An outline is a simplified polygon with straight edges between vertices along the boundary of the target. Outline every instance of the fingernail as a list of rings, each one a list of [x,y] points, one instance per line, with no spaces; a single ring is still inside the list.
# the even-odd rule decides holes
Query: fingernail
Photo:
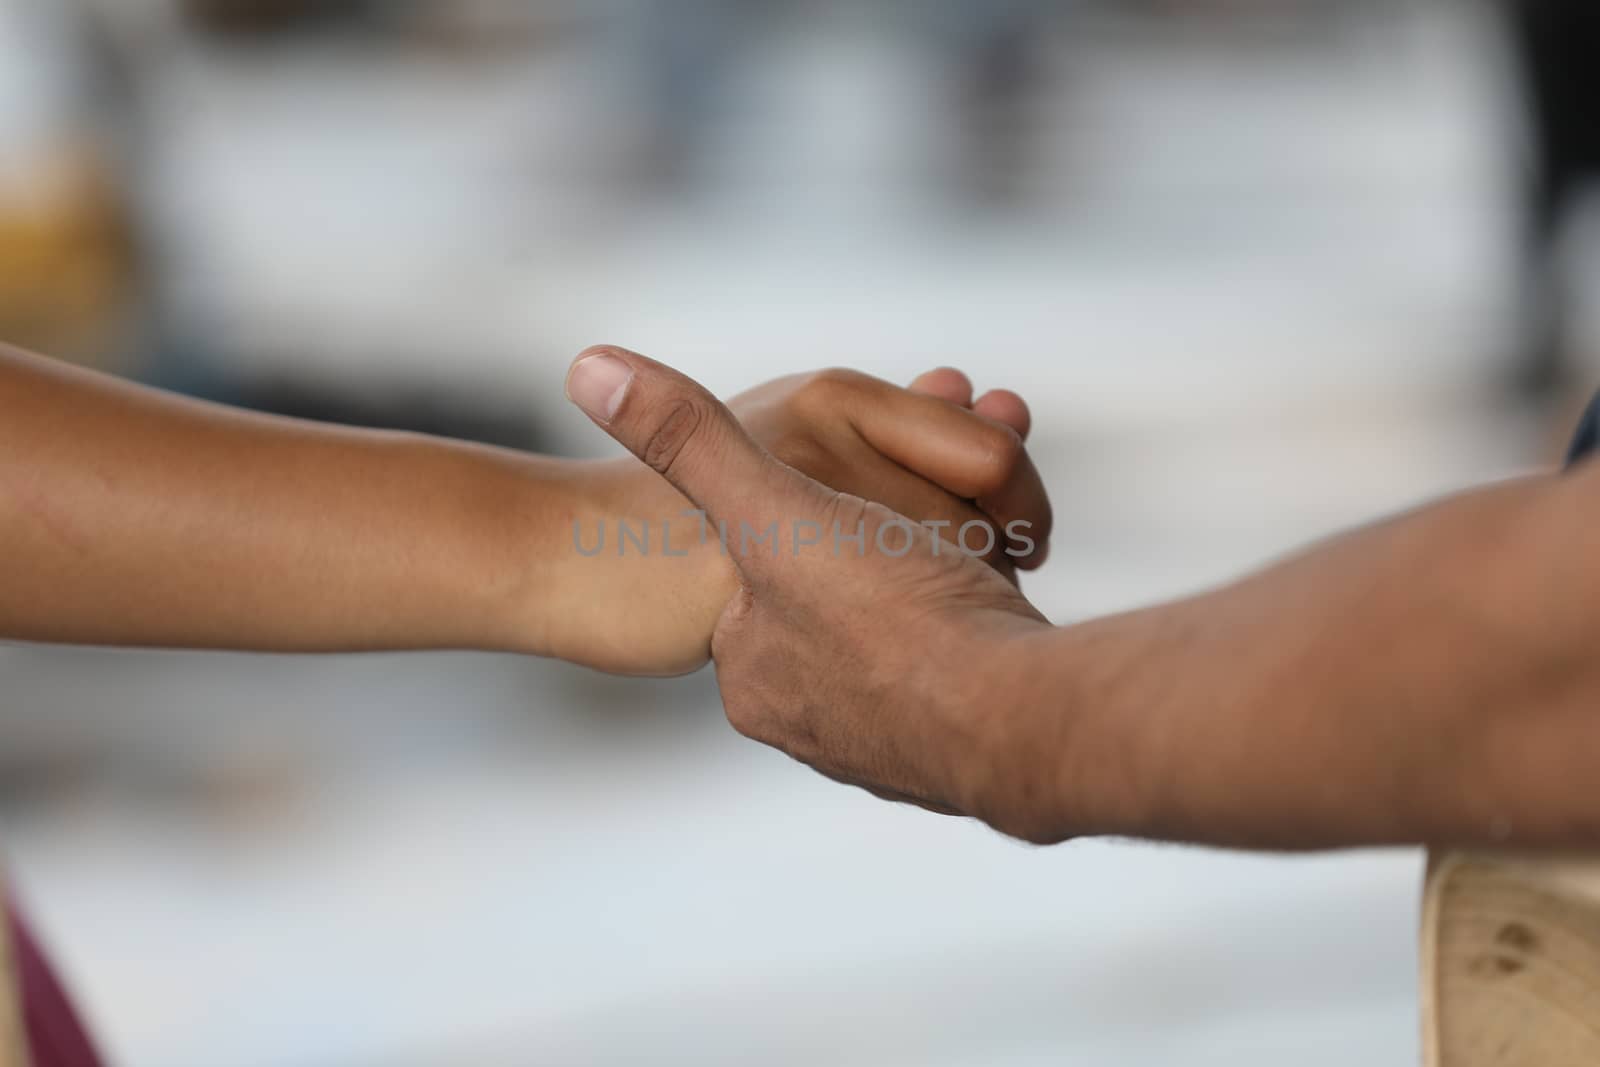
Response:
[[[603,423],[609,423],[619,408],[633,377],[632,368],[620,358],[607,354],[597,354],[581,359],[572,367],[566,383],[566,393],[568,398],[593,418]]]

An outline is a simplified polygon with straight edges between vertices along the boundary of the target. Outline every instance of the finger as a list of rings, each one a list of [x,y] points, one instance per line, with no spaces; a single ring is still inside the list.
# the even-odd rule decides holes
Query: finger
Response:
[[[1003,548],[1010,542],[1008,553],[1018,567],[1025,570],[1036,569],[1044,563],[1053,526],[1053,510],[1046,488],[1029,454],[1022,450],[1011,473],[997,490],[975,497],[976,505],[993,520],[1002,534]]]
[[[1025,401],[1017,394],[1008,390],[993,390],[984,394],[971,407],[975,413],[1003,423],[1015,430],[1022,439],[1026,440],[1031,429],[1031,414]]]
[[[708,519],[725,525],[734,562],[747,577],[760,569],[766,547],[777,557],[779,536],[749,552],[734,550],[746,544],[740,531],[763,532],[818,513],[833,494],[800,473],[780,463],[750,438],[731,411],[699,384],[663,364],[621,348],[602,346],[581,352],[570,368],[566,384],[566,395],[610,435],[667,480],[707,514]]]
[[[909,386],[910,392],[937,397],[964,408],[971,408],[973,400],[973,386],[969,378],[957,368],[941,367],[921,374]]]
[[[1022,443],[1013,429],[977,415],[945,399],[900,388],[870,376],[851,371],[826,371],[810,394],[813,404],[829,413],[842,413],[859,434],[880,453],[958,496],[974,498],[1000,488]]]
[[[995,521],[999,536],[1013,523],[1032,545],[1018,541],[1016,565],[1030,569],[1041,565],[1053,524],[1053,512],[1042,481],[1014,426],[968,411],[936,397],[908,392],[863,375],[846,375],[846,387],[823,399],[830,407],[845,404],[845,414],[862,438],[881,454],[953,494],[972,499]],[[1013,418],[1026,416],[1026,407],[1017,396],[1015,405],[1004,396],[990,403],[1009,408]]]

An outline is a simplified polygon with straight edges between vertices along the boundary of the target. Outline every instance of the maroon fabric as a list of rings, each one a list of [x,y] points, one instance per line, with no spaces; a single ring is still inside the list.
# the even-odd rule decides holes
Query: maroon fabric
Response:
[[[8,907],[6,913],[15,960],[22,1016],[31,1058],[31,1067],[101,1067],[102,1062],[62,987],[42,952],[16,912]]]

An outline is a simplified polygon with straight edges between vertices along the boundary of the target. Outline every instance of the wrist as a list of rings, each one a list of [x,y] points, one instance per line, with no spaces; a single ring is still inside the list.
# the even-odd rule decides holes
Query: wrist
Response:
[[[1144,732],[1137,709],[1119,706],[1115,672],[1106,670],[1122,652],[1113,646],[1114,635],[1093,624],[1025,631],[1005,643],[994,659],[1002,682],[1015,696],[1006,703],[1008,718],[998,726],[1005,749],[989,761],[995,773],[994,823],[1002,830],[1036,843],[1047,844],[1084,836],[1139,835],[1145,823],[1148,746],[1139,740]]]
[[[737,585],[730,562],[718,554],[716,537],[705,538],[694,516],[684,514],[693,506],[666,482],[632,458],[605,461],[570,461],[542,469],[522,507],[523,543],[541,547],[526,552],[521,591],[511,612],[509,647],[525,653],[564,659],[616,674],[673,675],[693,670],[707,662],[711,629]]]
[[[451,583],[454,593],[448,610],[442,612],[459,636],[451,643],[459,647],[545,656],[559,640],[560,590],[552,578],[560,572],[571,543],[571,525],[592,508],[576,463],[473,445],[422,439],[430,458],[415,463],[424,503],[438,514],[437,524],[454,526],[457,534],[442,543],[454,546]]]
[[[495,649],[535,656],[589,662],[594,658],[592,647],[603,629],[595,614],[612,606],[604,588],[611,561],[605,553],[586,554],[601,530],[610,535],[616,522],[616,464],[597,461],[559,460],[528,456],[506,498],[511,521],[487,556],[498,561],[512,581],[494,603],[485,606],[485,615],[493,620]]]

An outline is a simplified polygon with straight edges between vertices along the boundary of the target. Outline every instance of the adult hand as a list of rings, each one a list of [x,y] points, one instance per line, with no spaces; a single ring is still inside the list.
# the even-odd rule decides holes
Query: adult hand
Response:
[[[1028,636],[1050,631],[1049,624],[1003,575],[890,508],[826,486],[783,463],[754,441],[731,412],[698,384],[651,359],[605,348],[580,355],[568,377],[568,394],[602,427],[726,529],[740,586],[716,623],[711,646],[728,718],[738,731],[782,750],[831,777],[941,811],[976,815],[1005,831],[1039,840],[1061,835],[1035,822],[1041,792],[1054,789],[1051,750],[1066,739],[1038,737],[1037,725],[1016,717],[1009,695],[1009,665]],[[742,532],[777,528],[778,538],[749,543]]]
[[[968,543],[985,548],[988,530],[996,533],[983,558],[1008,578],[1043,562],[1051,526],[1050,503],[1022,442],[1030,427],[1029,410],[1017,394],[998,389],[974,400],[971,382],[960,372],[942,367],[901,388],[858,372],[837,369],[780,378],[735,397],[727,406],[744,432],[774,458],[831,488],[876,501],[920,522],[936,523],[952,537],[969,523]],[[690,514],[696,505],[637,459],[591,464],[582,475],[585,510],[577,519],[580,551],[567,554],[571,567],[540,587],[541,606],[559,600],[553,615],[562,623],[542,651],[618,673],[671,674],[696,669],[707,661],[713,625],[740,585],[736,570],[714,536]],[[646,548],[622,543],[623,528],[648,530]],[[605,403],[615,388],[602,380],[598,403]],[[1025,535],[1025,540],[1006,541],[1007,526]]]

